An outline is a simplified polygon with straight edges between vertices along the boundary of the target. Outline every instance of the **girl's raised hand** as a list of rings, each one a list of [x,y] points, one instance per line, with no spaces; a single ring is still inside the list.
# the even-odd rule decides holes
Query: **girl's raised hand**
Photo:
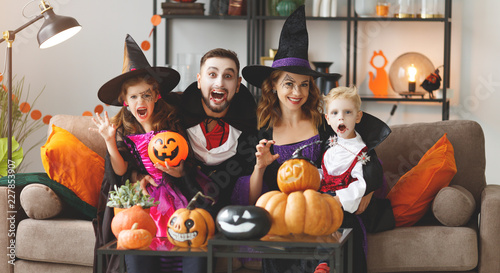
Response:
[[[260,143],[256,145],[256,148],[257,152],[255,153],[256,157],[256,163],[255,167],[258,168],[265,168],[278,158],[279,158],[279,154],[275,154],[273,155],[270,150],[271,145],[275,144],[275,140],[269,140],[263,139],[258,142]]]
[[[110,123],[107,111],[105,111],[104,114],[104,118],[103,118],[98,114],[100,113],[95,113],[95,117],[92,118],[92,120],[97,127],[97,129],[95,128],[89,128],[90,130],[98,132],[104,139],[106,141],[115,141],[116,128],[115,125]]]

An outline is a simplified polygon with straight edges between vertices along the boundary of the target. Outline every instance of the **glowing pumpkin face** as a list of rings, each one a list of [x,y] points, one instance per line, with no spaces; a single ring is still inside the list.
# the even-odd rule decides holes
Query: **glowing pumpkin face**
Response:
[[[168,131],[159,133],[150,140],[148,147],[148,154],[150,158],[153,163],[159,163],[165,166],[165,162],[170,166],[175,166],[179,165],[180,161],[186,159],[188,154],[188,146],[187,142],[183,136],[175,132]]]
[[[278,186],[281,191],[285,193],[290,193],[296,191],[303,191],[309,189],[318,190],[321,184],[319,173],[317,168],[307,160],[299,158],[291,158],[283,163],[279,169],[277,179]]]

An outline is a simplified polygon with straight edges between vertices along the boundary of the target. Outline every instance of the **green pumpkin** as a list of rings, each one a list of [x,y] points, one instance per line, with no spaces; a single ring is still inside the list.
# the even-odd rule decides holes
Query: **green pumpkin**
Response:
[[[296,3],[292,0],[283,0],[276,6],[276,10],[277,10],[280,16],[288,16],[297,8]]]

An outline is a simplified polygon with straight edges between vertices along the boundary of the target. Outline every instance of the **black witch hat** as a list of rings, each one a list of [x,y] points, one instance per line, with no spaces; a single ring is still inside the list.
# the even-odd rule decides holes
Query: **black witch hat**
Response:
[[[127,34],[125,41],[124,58],[122,74],[106,82],[98,91],[98,98],[103,102],[109,105],[122,106],[122,102],[118,100],[123,82],[128,79],[137,75],[146,74],[156,79],[159,84],[159,91],[162,98],[166,98],[168,93],[176,87],[180,80],[180,76],[177,71],[166,67],[151,67],[144,54],[140,48],[131,36]]]
[[[242,69],[242,74],[246,81],[255,86],[260,88],[265,79],[268,78],[273,71],[278,70],[284,71],[297,74],[314,76],[314,78],[323,77],[336,81],[342,76],[336,73],[329,74],[316,71],[311,68],[308,58],[308,34],[306,26],[305,11],[304,4],[293,12],[286,20],[283,26],[280,37],[278,50],[275,56],[271,67],[260,65],[249,65]]]

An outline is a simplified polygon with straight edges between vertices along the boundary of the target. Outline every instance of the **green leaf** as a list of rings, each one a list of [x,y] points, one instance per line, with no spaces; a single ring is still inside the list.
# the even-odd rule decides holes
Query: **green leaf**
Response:
[[[0,141],[0,177],[2,176],[6,176],[8,173],[8,139],[6,138],[1,138]],[[12,138],[12,160],[14,163],[14,168],[12,169],[16,169],[21,163],[23,159],[23,149],[15,139],[14,135]]]

